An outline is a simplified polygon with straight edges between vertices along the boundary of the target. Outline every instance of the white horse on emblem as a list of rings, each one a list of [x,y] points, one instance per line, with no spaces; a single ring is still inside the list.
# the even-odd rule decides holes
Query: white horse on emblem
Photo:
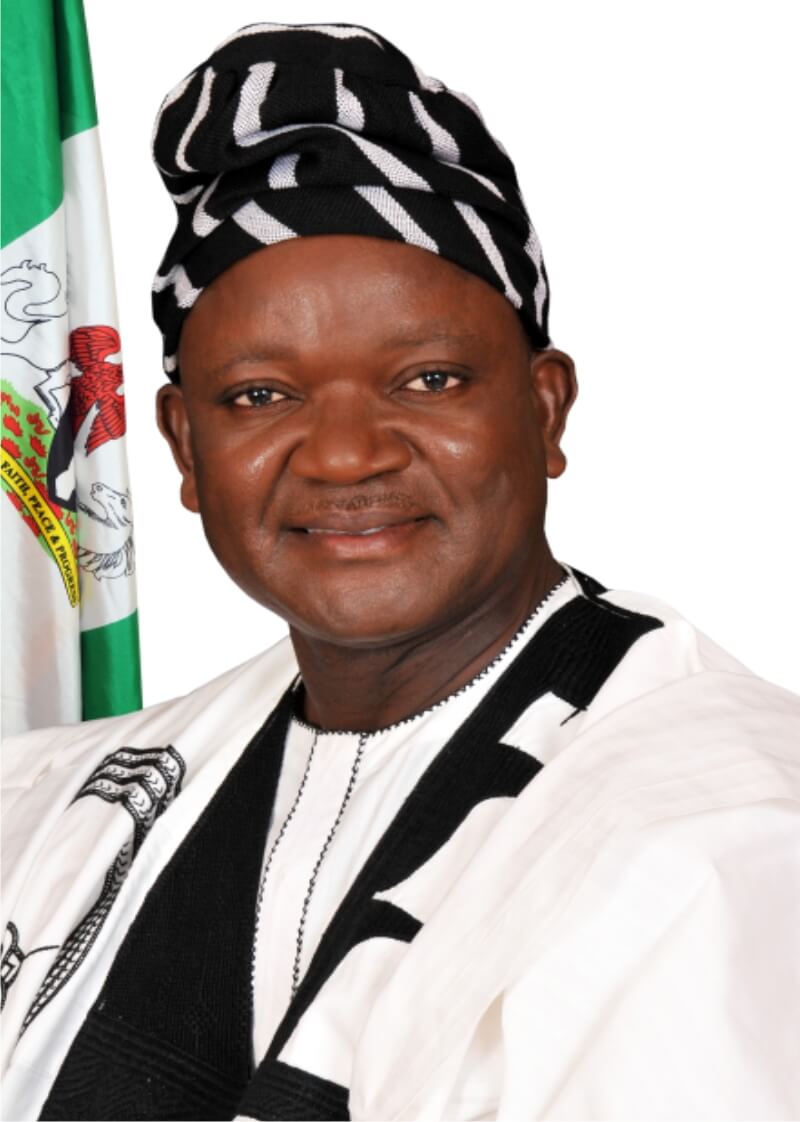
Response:
[[[101,482],[96,482],[91,485],[88,502],[78,499],[78,512],[89,519],[88,523],[79,517],[79,535],[78,564],[84,571],[89,572],[98,580],[132,575],[135,568],[131,505],[129,494],[118,491]]]

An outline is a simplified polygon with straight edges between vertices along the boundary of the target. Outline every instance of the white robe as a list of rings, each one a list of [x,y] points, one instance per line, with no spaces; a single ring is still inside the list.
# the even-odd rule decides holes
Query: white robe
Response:
[[[551,693],[537,700],[502,738],[546,765],[487,825],[485,837],[455,879],[431,886],[436,857],[387,895],[423,924],[382,969],[380,984],[359,995],[359,1024],[344,1023],[335,1050],[346,1053],[351,1118],[791,1119],[800,1114],[800,703],[792,694],[758,680],[663,604],[635,593],[605,593],[606,609],[649,613],[665,623],[634,643],[585,711],[574,713]],[[26,735],[6,747],[7,770],[4,913],[14,922],[23,956],[9,957],[14,972],[3,1017],[6,1118],[36,1118],[84,1019],[92,1008],[131,922],[160,874],[297,671],[290,645],[285,642],[188,696],[126,717]],[[173,744],[187,766],[182,791],[153,822],[82,962],[17,1041],[17,1034],[59,945],[94,902],[112,861],[130,835],[130,819],[115,803],[73,798],[97,766],[116,748]],[[338,1021],[327,1005],[370,971],[347,972],[350,955],[290,1038],[280,1059],[299,1066],[306,1055],[325,1076],[324,1040]],[[533,631],[582,588],[575,580],[534,622]],[[334,858],[320,872],[337,876]]]

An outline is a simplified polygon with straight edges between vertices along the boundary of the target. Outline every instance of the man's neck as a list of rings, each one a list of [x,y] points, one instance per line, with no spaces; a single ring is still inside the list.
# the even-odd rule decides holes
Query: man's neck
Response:
[[[506,647],[522,625],[565,573],[550,554],[546,562],[525,586],[519,585],[506,596],[485,604],[441,632],[385,646],[364,649],[342,646],[310,637],[293,628],[291,634],[305,690],[305,719],[321,728],[371,732],[423,711],[467,684]]]

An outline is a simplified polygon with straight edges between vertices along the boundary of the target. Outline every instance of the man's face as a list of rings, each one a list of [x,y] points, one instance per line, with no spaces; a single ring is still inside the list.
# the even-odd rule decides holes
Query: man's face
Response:
[[[346,645],[369,646],[436,633],[509,596],[549,557],[543,531],[547,474],[558,475],[565,465],[557,444],[575,388],[568,359],[533,358],[513,307],[488,284],[431,253],[394,242],[348,235],[293,239],[254,253],[225,272],[203,293],[184,324],[179,355],[181,387],[161,390],[159,417],[184,475],[184,505],[201,513],[207,538],[220,563],[243,590],[306,635]]]

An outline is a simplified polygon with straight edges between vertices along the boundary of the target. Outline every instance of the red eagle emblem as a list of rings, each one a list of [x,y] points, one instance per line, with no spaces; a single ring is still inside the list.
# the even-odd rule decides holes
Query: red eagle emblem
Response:
[[[121,344],[119,334],[113,327],[104,325],[78,327],[70,333],[70,360],[81,372],[80,376],[72,378],[69,409],[71,417],[73,437],[77,434],[93,406],[98,407],[86,440],[86,454],[90,453],[106,442],[121,437],[125,432],[124,396],[119,392],[123,381],[123,364],[105,361],[108,356],[120,351]]]

